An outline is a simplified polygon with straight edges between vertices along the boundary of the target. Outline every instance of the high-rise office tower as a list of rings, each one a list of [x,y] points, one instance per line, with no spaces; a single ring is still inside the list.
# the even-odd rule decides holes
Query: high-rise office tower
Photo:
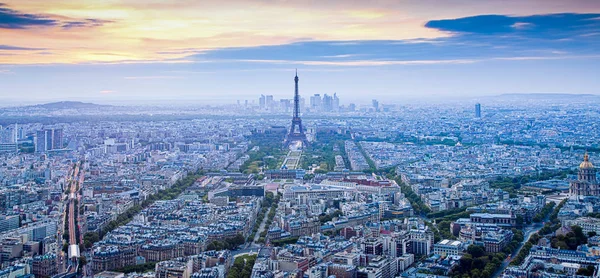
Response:
[[[338,112],[339,112],[339,108],[340,102],[338,96],[337,98],[337,93],[334,93],[333,98],[332,107],[333,111]]]
[[[52,149],[62,149],[63,147],[64,142],[63,137],[63,129],[61,128],[54,128],[56,129],[52,129]]]
[[[291,101],[288,99],[280,99],[280,103],[279,105],[281,110],[282,110],[287,113],[290,110],[291,106]]]
[[[300,107],[301,111],[305,111],[306,107],[306,102],[305,98],[302,98],[301,96],[300,101]]]
[[[376,111],[379,111],[379,102],[375,99],[373,99],[372,102],[373,109]]]
[[[310,105],[311,109],[315,110],[321,110],[322,100],[320,94],[314,94],[314,95],[310,97]]]
[[[47,130],[38,130],[37,132],[36,130],[35,141],[35,151],[38,152],[44,152],[49,150],[48,145],[48,135]]]
[[[481,104],[477,103],[476,105],[475,103],[475,117],[480,118],[481,116]]]
[[[265,109],[266,105],[266,98],[265,96],[261,94],[260,98],[259,99],[259,105],[260,109]]]
[[[273,110],[274,106],[275,106],[274,99],[273,95],[267,95],[266,98],[266,108],[269,110]]]
[[[326,94],[323,97],[322,106],[322,110],[325,112],[331,112],[333,109],[333,97]]]
[[[16,143],[16,131],[15,129],[10,127],[4,128],[3,129],[0,125],[0,143]]]

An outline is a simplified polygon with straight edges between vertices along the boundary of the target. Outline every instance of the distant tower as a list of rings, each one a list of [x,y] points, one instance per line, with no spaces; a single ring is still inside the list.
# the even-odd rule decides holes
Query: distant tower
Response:
[[[262,109],[260,110],[265,109],[266,105],[266,98],[265,96],[261,94],[260,98],[259,99],[259,108]]]
[[[295,83],[294,107],[293,116],[291,127],[289,132],[284,142],[285,146],[289,146],[292,142],[296,142],[300,141],[304,145],[308,144],[308,141],[302,125],[302,122],[300,117],[299,108],[300,97],[299,96],[298,83],[299,79],[297,75],[297,70],[296,75],[294,79]]]
[[[481,105],[480,103],[476,103],[475,106],[475,117],[480,118],[481,118]]]
[[[373,99],[372,102],[373,110],[374,108],[375,112],[378,112],[379,110],[379,101],[378,101],[375,99]]]

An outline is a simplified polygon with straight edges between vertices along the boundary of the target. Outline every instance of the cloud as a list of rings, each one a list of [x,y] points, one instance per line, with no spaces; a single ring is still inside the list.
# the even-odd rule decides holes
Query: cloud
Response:
[[[13,72],[11,70],[7,69],[0,69],[0,74],[12,74]]]
[[[600,32],[600,25],[595,14],[558,14],[556,15],[538,15],[522,17],[515,17],[500,15],[487,15],[447,20],[430,21],[426,26],[453,33],[454,35],[433,39],[389,40],[323,41],[308,41],[285,44],[248,47],[225,48],[213,50],[206,50],[200,55],[191,55],[186,58],[197,62],[220,63],[245,63],[298,64],[318,66],[358,66],[460,64],[493,61],[521,61],[596,58],[600,55],[600,36],[588,35]]]
[[[112,94],[117,92],[118,91],[110,90],[102,90],[101,89],[100,94]]]
[[[123,78],[129,80],[150,79],[177,79],[184,78],[181,76],[128,76]]]
[[[482,15],[453,19],[433,20],[426,23],[425,27],[436,29],[440,31],[451,32],[461,34],[500,35],[514,35],[532,37],[544,39],[551,39],[570,37],[600,30],[600,21],[596,20],[600,15],[596,13],[581,14],[571,13],[563,13],[561,14],[549,14],[525,16],[489,15]]]
[[[204,53],[205,49],[187,48],[183,48],[185,49],[179,49],[169,50],[159,51],[155,53],[158,54],[162,54],[160,55],[167,54],[165,55],[180,54],[185,54],[189,55],[194,54],[200,54]]]
[[[350,66],[354,67],[358,66],[362,67],[367,66],[378,66],[401,65],[423,65],[446,64],[467,64],[477,62],[474,60],[463,59],[465,60],[360,60],[338,61],[324,61],[314,60],[310,61],[288,60],[240,60],[235,62],[261,63],[278,64],[296,65],[319,66]]]
[[[90,19],[84,19],[86,20],[78,21],[69,21],[65,22],[60,26],[64,29],[79,28],[86,28],[99,27],[104,25],[108,23],[112,23],[115,22],[110,20]]]
[[[525,22],[517,22],[510,26],[513,28],[518,30],[520,29],[524,29],[533,28],[534,26],[534,24]]]
[[[55,26],[58,24],[58,21],[54,19],[48,18],[42,15],[31,14],[23,13],[8,8],[7,9],[3,3],[0,7],[0,28],[9,29],[22,29],[30,27],[34,27]]]
[[[7,45],[0,45],[0,50],[12,50],[17,51],[21,50],[25,51],[32,50],[45,50],[45,48],[38,48],[22,47]]]
[[[20,12],[6,7],[5,4],[0,3],[0,29],[24,29],[36,27],[52,27],[59,26],[64,29],[79,28],[90,28],[102,26],[113,21],[92,18],[82,19],[73,19],[52,15],[32,14]]]

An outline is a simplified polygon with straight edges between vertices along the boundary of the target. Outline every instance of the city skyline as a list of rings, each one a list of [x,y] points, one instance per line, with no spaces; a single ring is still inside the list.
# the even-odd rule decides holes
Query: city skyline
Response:
[[[600,41],[600,3],[589,1],[465,1],[452,2],[378,1],[368,3],[337,1],[324,3],[309,1],[234,1],[229,3],[184,1],[173,3],[130,1],[67,3],[48,1],[5,1],[0,4],[0,88],[6,103],[34,103],[65,100],[95,101],[100,103],[162,101],[230,103],[238,99],[253,99],[262,93],[283,97],[290,94],[289,79],[296,67],[302,73],[304,84],[300,94],[305,96],[335,92],[352,102],[369,102],[373,97],[388,102],[473,98],[510,93],[559,93],[598,94],[598,45]]]
[[[52,278],[368,278],[471,277],[475,278],[570,277],[600,277],[600,108],[600,0],[319,0],[176,0],[0,0],[0,201],[0,277]]]

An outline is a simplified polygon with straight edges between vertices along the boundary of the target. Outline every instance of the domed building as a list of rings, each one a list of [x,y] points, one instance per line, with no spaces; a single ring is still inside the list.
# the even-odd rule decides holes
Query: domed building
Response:
[[[593,165],[589,160],[589,156],[586,151],[584,157],[584,161],[580,165],[577,180],[570,181],[570,187],[569,192],[571,196],[600,196],[600,186],[597,181],[596,176],[596,171]]]

